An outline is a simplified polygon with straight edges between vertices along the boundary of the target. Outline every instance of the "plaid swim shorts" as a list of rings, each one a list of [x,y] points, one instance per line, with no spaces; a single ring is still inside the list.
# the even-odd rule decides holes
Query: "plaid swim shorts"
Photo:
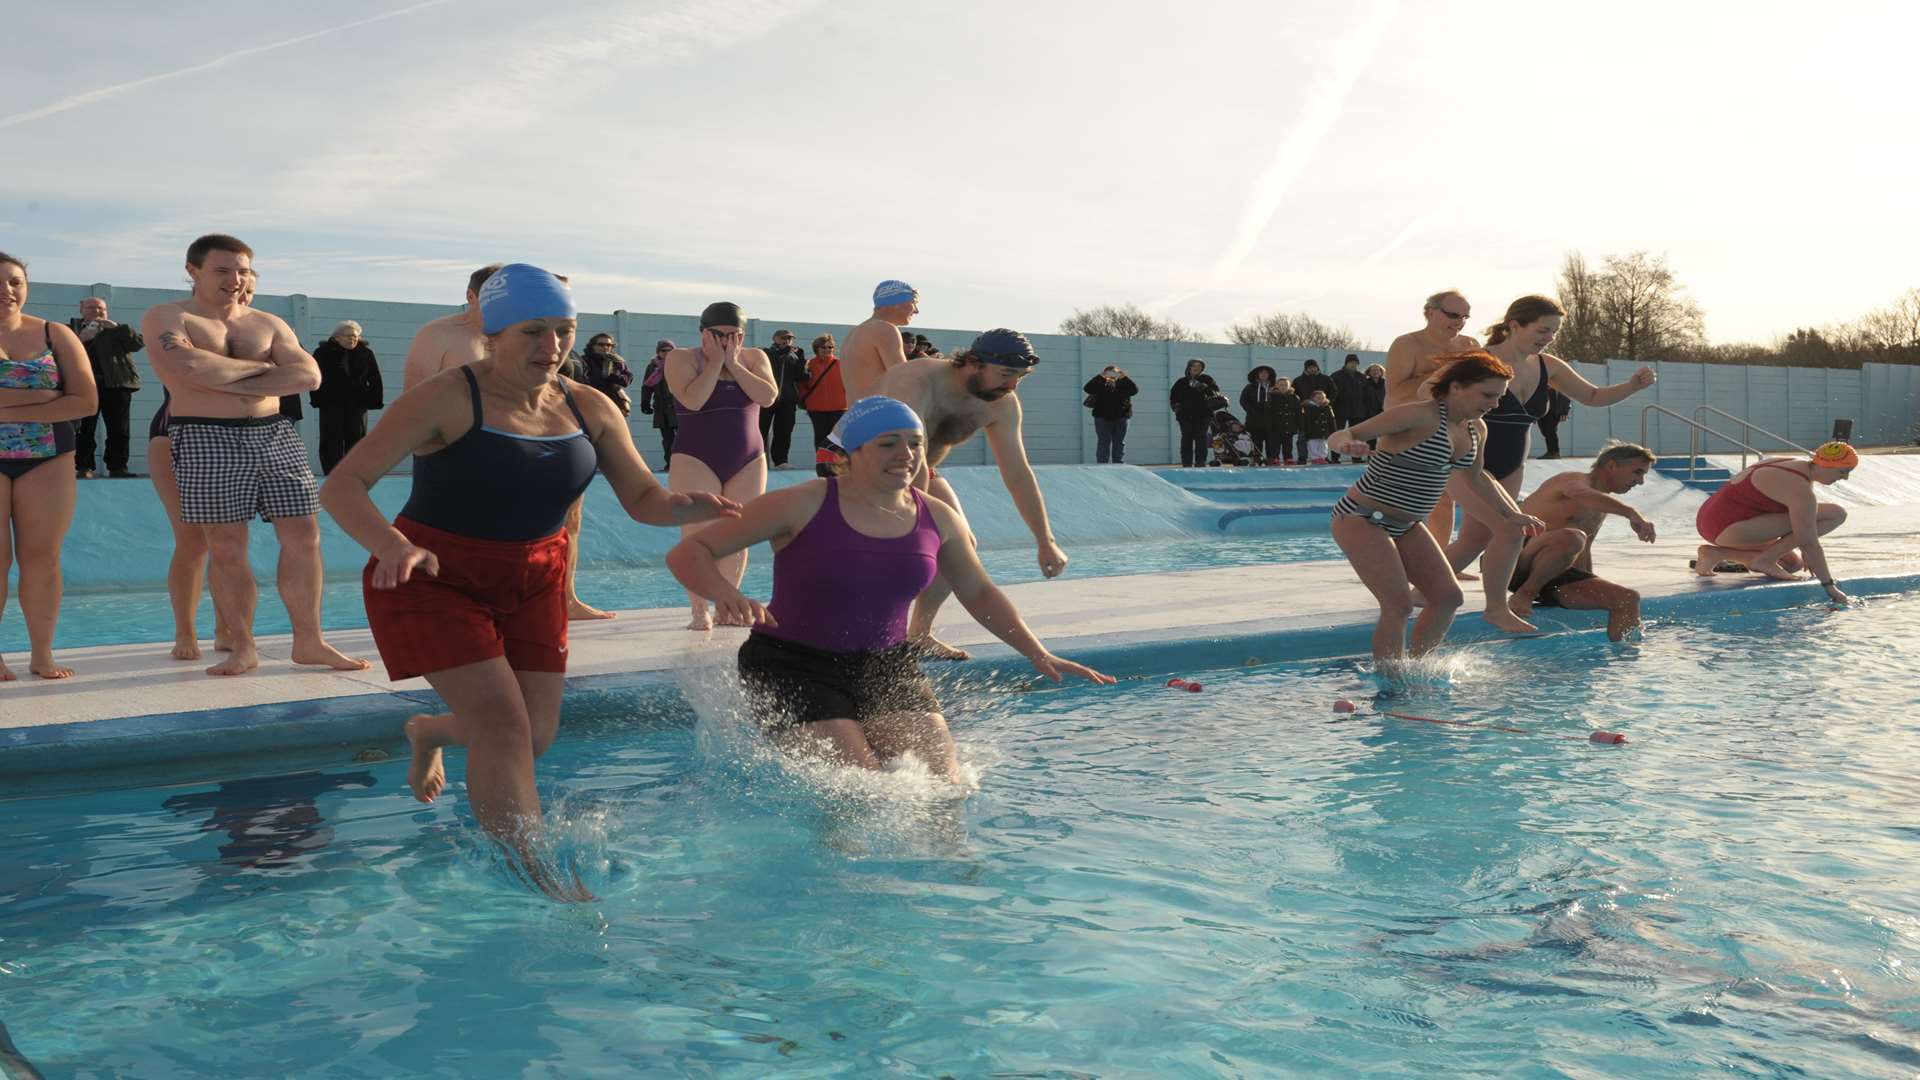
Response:
[[[171,458],[180,492],[182,521],[192,524],[220,524],[250,521],[256,515],[266,520],[315,515],[318,510],[316,487],[304,443],[290,420],[277,416],[233,419],[172,416],[170,420]]]

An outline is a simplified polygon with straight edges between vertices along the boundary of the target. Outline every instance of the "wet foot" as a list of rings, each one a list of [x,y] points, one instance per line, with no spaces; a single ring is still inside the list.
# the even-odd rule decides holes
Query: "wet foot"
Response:
[[[1722,571],[1717,549],[1710,545],[1703,545],[1697,548],[1695,559],[1690,561],[1690,566],[1699,577],[1711,577]]]
[[[250,645],[245,647],[234,649],[229,656],[220,663],[206,669],[207,674],[215,676],[238,676],[259,668],[259,660],[255,649]]]
[[[950,661],[962,661],[970,659],[970,653],[964,650],[947,644],[929,634],[915,637],[911,640],[916,650],[925,658]]]
[[[1506,608],[1495,608],[1482,613],[1482,618],[1491,625],[1510,633],[1529,633],[1538,631],[1538,627]]]
[[[690,631],[702,632],[711,630],[713,626],[713,620],[711,612],[707,607],[703,606],[693,610],[693,615],[687,627]]]
[[[1770,563],[1766,564],[1756,563],[1749,566],[1751,572],[1762,574],[1775,580],[1792,581],[1804,580],[1804,575],[1792,571],[1777,563]]]
[[[1529,620],[1533,613],[1534,599],[1520,593],[1514,593],[1510,599],[1508,606],[1510,611],[1523,622]]]
[[[0,660],[0,682],[5,682],[16,681],[17,677],[6,665],[3,660]]]
[[[173,659],[190,661],[200,659],[202,655],[197,639],[185,638],[177,638],[173,646],[171,654]]]
[[[568,621],[610,620],[617,617],[616,613],[601,610],[588,605],[577,599],[568,600],[567,611]]]
[[[442,747],[429,739],[423,725],[435,719],[427,714],[415,714],[406,721],[404,728],[412,753],[408,777],[408,784],[418,802],[431,803],[446,786]]]
[[[232,652],[234,647],[230,635],[217,630],[213,642],[213,650],[223,652]]]
[[[290,655],[295,664],[309,666],[322,666],[339,671],[351,671],[366,670],[371,666],[369,661],[345,655],[323,641],[309,644],[295,643]]]
[[[74,675],[73,669],[65,667],[54,661],[52,657],[48,656],[33,658],[29,666],[30,672],[42,679],[57,680],[69,678]]]

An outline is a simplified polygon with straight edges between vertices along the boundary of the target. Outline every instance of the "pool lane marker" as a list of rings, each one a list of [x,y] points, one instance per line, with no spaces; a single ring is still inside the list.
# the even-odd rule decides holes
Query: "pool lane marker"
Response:
[[[1600,730],[1595,730],[1585,737],[1488,723],[1432,718],[1389,710],[1381,710],[1382,715],[1402,720],[1449,726],[1478,728],[1509,733],[1536,735],[1573,741],[1610,745],[1621,745],[1628,741],[1624,734]],[[1335,709],[1339,712],[1352,711],[1339,709],[1340,702],[1335,702]]]

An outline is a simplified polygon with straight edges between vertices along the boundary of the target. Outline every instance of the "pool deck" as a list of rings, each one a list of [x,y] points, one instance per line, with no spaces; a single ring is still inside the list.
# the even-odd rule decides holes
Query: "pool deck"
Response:
[[[208,751],[210,742],[236,753],[315,745],[315,731],[336,731],[335,746],[367,745],[368,731],[398,731],[393,713],[429,706],[436,700],[423,680],[389,681],[378,666],[366,672],[336,673],[291,665],[287,636],[262,638],[262,667],[243,678],[209,678],[203,662],[175,662],[166,643],[67,649],[60,657],[80,674],[66,682],[42,681],[24,673],[24,657],[13,658],[21,681],[0,685],[0,776],[93,764],[145,764]],[[1112,664],[1117,673],[1140,675],[1238,665],[1254,660],[1309,659],[1363,654],[1377,607],[1343,560],[1128,576],[1058,580],[1007,586],[1027,621],[1057,654]],[[685,669],[728,663],[745,631],[731,628],[698,635],[684,629],[688,613],[679,608],[626,611],[613,621],[572,625],[569,686],[671,685]],[[1736,575],[1699,580],[1685,568],[1698,540],[1686,531],[1644,546],[1613,522],[1596,543],[1596,566],[1604,576],[1640,590],[1651,619],[1699,608],[1770,608],[1817,602],[1818,587]],[[1863,595],[1920,586],[1920,530],[1910,507],[1862,507],[1826,545],[1844,588]],[[968,617],[958,603],[949,603],[938,627],[945,640],[974,650],[990,667],[1018,672],[1026,667]],[[1502,636],[1476,618],[1478,594],[1472,591],[1448,641],[1454,644]],[[1548,611],[1537,620],[1549,632],[1594,631],[1604,624],[1600,613]],[[362,629],[333,633],[330,640],[349,654],[375,658],[370,634]]]

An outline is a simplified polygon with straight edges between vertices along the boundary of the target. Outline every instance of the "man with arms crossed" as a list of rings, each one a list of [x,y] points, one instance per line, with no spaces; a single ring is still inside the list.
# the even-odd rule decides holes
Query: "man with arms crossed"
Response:
[[[873,316],[853,329],[841,351],[842,378],[849,404],[881,392],[879,388],[888,371],[907,362],[906,349],[902,341],[900,328],[906,326],[919,310],[917,290],[901,280],[890,280],[881,282],[873,292]]]
[[[1385,364],[1386,380],[1384,409],[1388,409],[1420,399],[1422,388],[1440,366],[1439,357],[1481,347],[1476,339],[1463,331],[1472,311],[1461,291],[1450,289],[1432,295],[1424,302],[1423,313],[1426,325],[1421,329],[1401,335],[1390,344]],[[1427,520],[1429,531],[1444,549],[1451,537],[1455,515],[1455,501],[1448,492],[1442,496]],[[1461,574],[1462,579],[1473,579],[1475,575]]]
[[[1050,579],[1063,571],[1069,559],[1053,539],[1040,487],[1028,461],[1021,435],[1022,409],[1014,390],[1039,360],[1024,335],[1008,329],[995,329],[978,336],[970,347],[950,359],[929,357],[905,362],[889,370],[875,392],[904,402],[922,418],[926,432],[925,465],[915,485],[959,511],[958,495],[934,469],[950,451],[982,429],[1013,502],[1036,540],[1040,569]],[[963,661],[970,654],[936,640],[932,633],[934,619],[951,588],[938,576],[914,604],[907,633],[928,656]]]
[[[1618,496],[1642,484],[1656,456],[1643,446],[1617,441],[1602,449],[1588,473],[1566,472],[1549,478],[1520,504],[1521,511],[1544,521],[1547,530],[1529,540],[1523,549],[1511,585],[1511,609],[1526,620],[1536,604],[1572,610],[1607,610],[1609,640],[1618,641],[1640,625],[1640,595],[1634,590],[1598,577],[1592,573],[1591,543],[1608,514],[1623,516],[1639,539],[1650,544],[1656,539],[1654,525]]]
[[[485,347],[478,304],[478,291],[502,264],[496,263],[482,267],[470,275],[464,311],[427,322],[415,334],[404,363],[403,376],[403,392],[437,373],[483,359]]]
[[[271,522],[281,548],[276,581],[293,629],[292,661],[350,671],[368,668],[366,661],[345,656],[326,643],[320,631],[322,572],[315,486],[304,445],[292,423],[279,415],[279,397],[316,389],[320,371],[283,319],[245,305],[252,279],[251,248],[231,236],[212,234],[195,240],[186,253],[192,292],[187,299],[150,307],[141,322],[154,368],[170,393],[171,458],[180,493],[182,522],[204,528],[209,542],[213,601],[232,631],[232,654],[207,673],[237,676],[260,666],[252,631],[257,593],[247,554],[249,522],[256,514]]]

